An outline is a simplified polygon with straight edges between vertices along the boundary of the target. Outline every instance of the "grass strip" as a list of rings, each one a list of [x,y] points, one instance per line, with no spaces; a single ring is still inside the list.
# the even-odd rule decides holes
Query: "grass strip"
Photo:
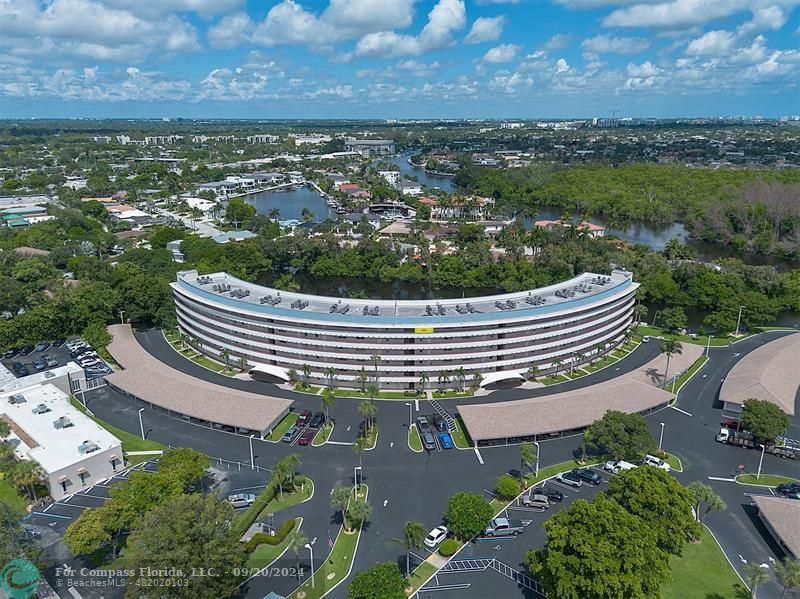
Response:
[[[758,478],[753,474],[743,474],[736,477],[736,481],[741,484],[757,486],[776,487],[781,484],[798,482],[798,479],[780,475],[775,475],[763,474]]]
[[[250,571],[257,569],[262,569],[268,566],[282,555],[287,548],[291,540],[298,530],[303,519],[299,517],[295,519],[295,528],[282,542],[277,545],[271,545],[264,543],[258,546],[248,557],[246,564],[247,569]]]
[[[423,451],[422,442],[418,433],[416,426],[416,424],[412,424],[408,431],[408,445],[411,450],[418,453]]]
[[[281,441],[282,438],[285,432],[295,424],[299,416],[296,412],[289,412],[278,424],[266,438],[269,441]]]
[[[456,431],[452,432],[451,435],[456,446],[461,449],[468,449],[474,446],[461,417],[457,415],[456,420]]]

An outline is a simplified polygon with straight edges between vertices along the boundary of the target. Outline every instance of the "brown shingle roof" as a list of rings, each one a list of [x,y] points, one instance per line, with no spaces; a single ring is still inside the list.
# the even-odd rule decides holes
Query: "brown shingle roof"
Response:
[[[264,431],[270,430],[279,419],[287,412],[293,401],[243,391],[214,384],[193,377],[167,366],[143,349],[136,339],[129,325],[113,325],[108,328],[114,339],[107,348],[116,361],[125,369],[105,377],[109,383],[138,398],[171,411],[203,420],[235,427]]]
[[[753,495],[752,497],[762,517],[769,525],[785,546],[796,558],[800,558],[800,501],[793,499],[763,495]]]
[[[729,372],[720,390],[720,401],[742,405],[745,399],[753,398],[774,403],[789,415],[794,415],[796,398],[800,384],[800,334],[795,333],[774,340],[751,352],[737,363]]]
[[[667,403],[673,398],[672,394],[656,387],[629,377],[625,377],[580,389],[546,396],[513,401],[470,405],[460,404],[458,410],[473,441],[546,434],[582,428],[601,418],[609,410],[616,410],[630,413],[639,412]]]

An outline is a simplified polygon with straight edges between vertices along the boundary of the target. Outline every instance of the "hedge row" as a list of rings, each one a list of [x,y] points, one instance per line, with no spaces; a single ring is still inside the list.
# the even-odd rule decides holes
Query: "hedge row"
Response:
[[[248,553],[253,552],[259,545],[264,544],[275,546],[284,541],[287,536],[291,533],[295,526],[296,522],[294,518],[284,521],[273,535],[261,532],[257,533],[245,544],[245,548]]]
[[[272,484],[268,484],[265,488],[258,496],[252,505],[243,513],[234,520],[232,527],[232,531],[237,537],[241,537],[256,520],[264,509],[275,497],[277,493],[277,488]]]

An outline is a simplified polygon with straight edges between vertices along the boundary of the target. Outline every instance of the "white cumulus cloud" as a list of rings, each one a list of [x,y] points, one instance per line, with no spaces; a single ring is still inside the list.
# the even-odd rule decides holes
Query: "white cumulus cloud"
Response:
[[[499,16],[497,17],[481,17],[476,19],[464,41],[466,44],[475,44],[490,41],[495,41],[501,37],[505,23],[505,16]]]
[[[481,60],[485,63],[493,64],[497,64],[510,62],[515,59],[521,47],[520,45],[512,44],[502,44],[488,50],[483,56]]]
[[[606,35],[599,35],[585,40],[581,44],[581,48],[589,52],[597,54],[613,54],[630,55],[640,53],[650,47],[650,42],[644,38],[628,37],[614,37]]]

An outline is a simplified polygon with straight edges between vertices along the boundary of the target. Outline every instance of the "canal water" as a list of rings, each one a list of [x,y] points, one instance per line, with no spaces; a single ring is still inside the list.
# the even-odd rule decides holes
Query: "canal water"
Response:
[[[283,221],[292,219],[302,221],[302,214],[303,208],[307,208],[312,212],[314,221],[322,222],[330,218],[335,218],[335,214],[327,205],[324,199],[315,191],[305,186],[292,187],[285,191],[270,191],[257,193],[246,196],[245,201],[254,206],[260,215],[268,215],[273,208],[277,208],[279,212],[279,220]]]
[[[456,190],[452,177],[445,177],[430,175],[425,172],[424,168],[412,166],[408,161],[410,154],[404,154],[399,156],[388,158],[383,158],[382,161],[396,165],[399,169],[403,177],[415,177],[419,183],[432,187],[437,187],[448,193],[452,193]]]

